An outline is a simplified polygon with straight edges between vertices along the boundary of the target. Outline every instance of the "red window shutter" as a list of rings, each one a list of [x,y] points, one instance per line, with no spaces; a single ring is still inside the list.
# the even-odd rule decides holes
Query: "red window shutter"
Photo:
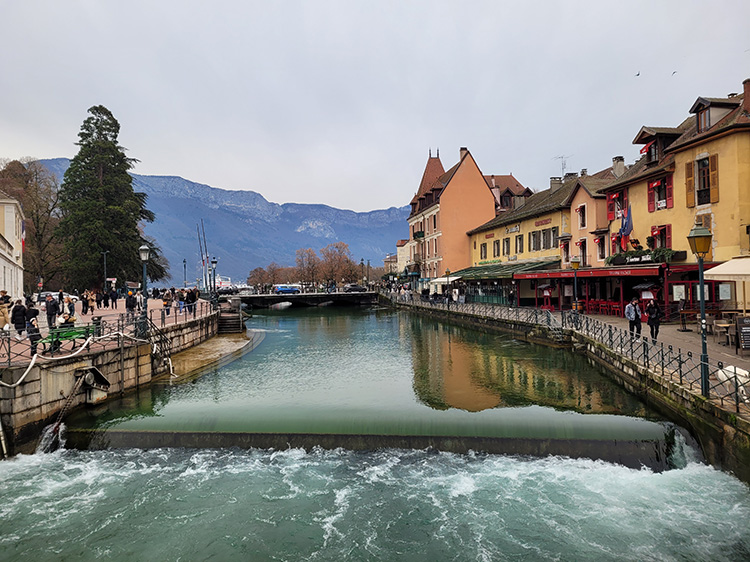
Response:
[[[607,206],[607,219],[610,221],[615,220],[615,205],[612,193],[608,193],[606,202]]]
[[[693,162],[686,162],[685,173],[686,197],[686,207],[695,207],[695,180],[694,175]]]
[[[654,212],[655,210],[655,192],[652,186],[651,187],[651,182],[648,182],[648,212]]]
[[[667,208],[673,208],[673,175],[669,174],[666,178],[666,204]]]
[[[718,170],[718,154],[714,154],[709,156],[710,192],[710,203],[716,203],[719,201],[719,193]]]
[[[665,226],[665,230],[666,248],[672,249],[672,226],[673,225],[669,224]]]

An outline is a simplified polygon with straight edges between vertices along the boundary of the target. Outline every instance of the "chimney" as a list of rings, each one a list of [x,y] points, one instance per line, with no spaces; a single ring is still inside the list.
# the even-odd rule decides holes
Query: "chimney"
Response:
[[[578,177],[578,173],[574,172],[570,172],[566,173],[563,179],[563,182],[567,182]]]
[[[493,174],[491,177],[491,184],[493,188],[496,187],[495,175]]]
[[[616,156],[612,158],[613,165],[612,165],[614,177],[618,178],[624,174],[625,170],[624,157],[622,156]]]
[[[464,160],[463,159],[468,152],[468,149],[465,147],[461,147],[460,150],[460,160]]]
[[[587,175],[587,168],[586,170],[585,168],[581,170],[580,175],[582,177],[588,176]]]
[[[550,191],[553,192],[560,188],[562,185],[562,178],[560,177],[550,177]]]
[[[743,104],[743,108],[746,112],[750,112],[750,78],[743,81],[744,95]]]

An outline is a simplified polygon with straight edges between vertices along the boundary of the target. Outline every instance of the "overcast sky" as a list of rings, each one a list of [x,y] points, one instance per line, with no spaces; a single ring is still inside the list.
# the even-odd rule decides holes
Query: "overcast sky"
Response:
[[[742,90],[742,81],[750,76],[750,1],[512,1],[253,1],[131,0],[126,1],[0,0],[0,158],[74,157],[78,132],[90,106],[106,105],[121,124],[120,142],[138,162],[134,170],[138,174],[173,175],[224,189],[257,191],[272,202],[320,203],[360,211],[407,205],[416,190],[430,149],[438,149],[446,170],[457,162],[460,146],[467,146],[485,174],[512,174],[533,190],[548,188],[550,176],[560,175],[563,155],[567,171],[602,170],[619,154],[632,164],[640,149],[631,143],[642,125],[677,126],[698,96],[720,97]]]

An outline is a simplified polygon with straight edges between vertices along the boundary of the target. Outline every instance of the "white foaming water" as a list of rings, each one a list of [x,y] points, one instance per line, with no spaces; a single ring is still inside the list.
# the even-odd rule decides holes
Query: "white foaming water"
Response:
[[[92,452],[60,451],[51,454],[22,456],[0,464],[1,557],[55,560],[94,555],[118,559],[175,559],[394,560],[520,560],[740,560],[750,558],[750,490],[736,479],[703,464],[688,462],[685,468],[658,473],[594,461],[562,458],[524,459],[492,455],[460,455],[409,450],[385,450],[366,454],[339,450],[238,451],[130,450]]]

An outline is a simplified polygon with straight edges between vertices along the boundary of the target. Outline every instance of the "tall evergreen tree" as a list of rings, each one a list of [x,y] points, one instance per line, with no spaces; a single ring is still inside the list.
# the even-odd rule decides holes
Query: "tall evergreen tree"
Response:
[[[79,133],[79,152],[71,161],[60,190],[60,207],[63,215],[57,231],[64,240],[66,257],[65,266],[66,277],[72,288],[81,289],[104,286],[102,253],[107,251],[107,277],[136,281],[142,278],[142,266],[139,259],[138,248],[147,242],[140,227],[142,221],[153,222],[154,214],[146,208],[146,194],[134,192],[129,171],[136,160],[127,158],[123,147],[118,145],[119,123],[105,106],[98,105],[87,110],[90,115],[84,122]],[[157,245],[148,240],[152,252],[148,267],[148,276],[153,280],[164,278],[168,267]]]

